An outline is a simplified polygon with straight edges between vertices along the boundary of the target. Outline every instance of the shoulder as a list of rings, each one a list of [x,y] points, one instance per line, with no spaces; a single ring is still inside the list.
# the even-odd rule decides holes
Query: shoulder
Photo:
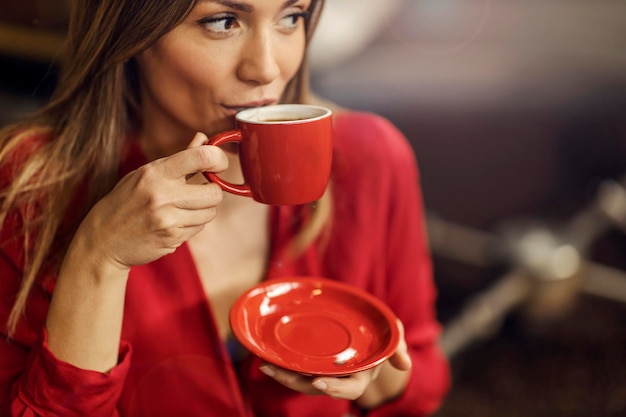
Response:
[[[352,146],[366,143],[378,150],[383,149],[387,149],[390,151],[402,151],[411,150],[408,141],[402,132],[391,122],[387,119],[379,115],[370,112],[342,111],[335,116],[334,122],[336,135],[340,145]]]
[[[29,169],[28,165],[30,157],[52,140],[48,130],[36,128],[26,128],[12,131],[4,131],[0,148],[0,200],[3,204],[0,214],[0,255],[11,261],[20,271],[23,267],[24,261],[24,231],[27,218],[35,217],[35,212],[39,209],[28,202],[24,190],[28,188],[29,180],[37,170],[37,163],[33,163]],[[28,244],[32,247],[34,239]]]
[[[43,147],[52,140],[52,135],[48,129],[35,127],[21,129],[3,132],[2,142],[0,152],[0,188],[5,188],[11,185],[16,174],[24,165],[30,156]]]
[[[394,173],[412,171],[417,175],[417,167],[414,150],[404,134],[391,122],[382,116],[367,112],[342,111],[336,114],[334,121],[335,137],[335,164],[336,174],[341,176],[341,171],[346,169],[346,164],[362,173],[366,171],[375,172],[377,176],[393,175]]]

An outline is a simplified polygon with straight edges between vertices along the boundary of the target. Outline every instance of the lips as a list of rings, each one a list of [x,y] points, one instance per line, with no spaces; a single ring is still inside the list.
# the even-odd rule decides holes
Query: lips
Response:
[[[271,105],[276,103],[276,100],[272,99],[265,99],[263,100],[255,101],[242,104],[235,104],[229,105],[223,104],[222,106],[230,113],[235,114],[240,111],[245,110],[251,108],[266,106]]]

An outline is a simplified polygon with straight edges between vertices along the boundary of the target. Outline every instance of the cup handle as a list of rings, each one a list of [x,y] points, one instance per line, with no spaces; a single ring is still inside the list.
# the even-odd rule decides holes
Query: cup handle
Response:
[[[217,184],[225,191],[238,195],[250,197],[252,196],[251,190],[247,184],[234,184],[222,179],[218,177],[216,173],[208,172],[203,172],[203,174],[208,180]],[[228,142],[235,142],[240,143],[242,139],[241,130],[236,129],[224,132],[212,136],[207,143],[207,145],[219,146]]]

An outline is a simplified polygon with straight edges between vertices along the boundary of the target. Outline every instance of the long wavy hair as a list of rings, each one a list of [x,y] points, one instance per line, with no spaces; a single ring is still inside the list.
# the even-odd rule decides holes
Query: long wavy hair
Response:
[[[149,47],[183,20],[199,0],[175,1],[132,0],[73,0],[71,9],[64,53],[55,90],[48,104],[35,114],[0,131],[0,166],[10,166],[15,155],[29,138],[47,136],[50,140],[43,141],[21,160],[17,170],[11,173],[11,182],[0,190],[0,225],[4,224],[8,216],[16,212],[23,224],[20,238],[23,242],[24,267],[21,285],[7,323],[8,334],[12,335],[25,309],[26,301],[38,274],[49,267],[56,271],[78,226],[91,207],[112,189],[118,178],[121,148],[128,130],[140,123],[137,110],[140,100],[138,93],[137,76],[133,57]],[[309,101],[307,69],[304,61],[298,72],[287,86],[282,98],[283,102],[300,103]],[[317,203],[317,212],[295,241],[300,248],[310,244],[319,232],[328,212],[327,196]],[[309,43],[323,6],[323,0],[312,0],[305,26]],[[78,188],[86,185],[88,191],[81,201],[81,206],[68,225],[67,212]]]

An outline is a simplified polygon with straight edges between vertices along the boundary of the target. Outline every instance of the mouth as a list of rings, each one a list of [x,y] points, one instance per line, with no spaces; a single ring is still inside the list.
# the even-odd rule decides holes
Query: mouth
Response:
[[[264,100],[256,101],[243,104],[236,104],[230,105],[222,104],[222,106],[230,115],[234,115],[243,110],[246,110],[252,108],[262,107],[274,104],[278,101],[271,99],[266,99]]]

